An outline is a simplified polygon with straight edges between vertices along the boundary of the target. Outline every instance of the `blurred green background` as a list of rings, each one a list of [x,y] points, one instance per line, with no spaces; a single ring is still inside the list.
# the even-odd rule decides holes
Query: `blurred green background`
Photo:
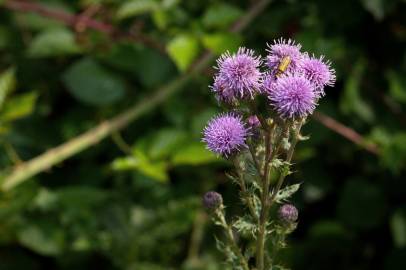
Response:
[[[150,95],[185,73],[206,49],[218,54],[244,45],[265,56],[265,44],[279,37],[292,37],[303,45],[304,50],[326,55],[333,63],[338,79],[336,87],[327,89],[327,95],[320,103],[318,110],[362,134],[363,143],[375,144],[379,151],[373,154],[313,120],[305,128],[305,134],[310,134],[312,139],[299,145],[295,158],[297,172],[288,179],[289,183],[303,182],[301,191],[294,196],[294,202],[300,210],[299,228],[290,236],[289,246],[280,257],[293,269],[342,269],[353,270],[382,269],[387,270],[406,269],[406,1],[402,0],[285,0],[274,0],[238,35],[227,30],[247,14],[247,9],[261,1],[181,0],[92,0],[26,1],[32,4],[21,8],[20,1],[0,1],[0,168],[3,182],[12,169],[50,149],[70,140],[136,104],[151,104]],[[236,189],[224,176],[230,165],[206,151],[200,140],[202,127],[219,109],[208,88],[213,71],[207,68],[197,74],[175,94],[167,97],[123,129],[50,169],[28,178],[17,186],[0,192],[0,270],[76,269],[125,270],[195,269],[223,270],[222,256],[217,252],[213,235],[222,236],[208,219],[200,205],[200,196],[210,189],[223,193],[230,214],[241,211]],[[105,22],[100,31],[87,27],[90,19]],[[45,11],[58,10],[56,19]],[[66,18],[66,13],[81,16]]]

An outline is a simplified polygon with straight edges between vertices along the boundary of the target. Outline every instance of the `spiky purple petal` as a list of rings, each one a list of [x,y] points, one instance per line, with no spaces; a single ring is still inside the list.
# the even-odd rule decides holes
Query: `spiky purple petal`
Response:
[[[218,72],[215,76],[215,82],[211,88],[213,92],[215,92],[218,100],[230,103],[232,100],[237,99],[253,98],[256,91],[260,88],[261,82],[262,74],[259,68],[262,63],[260,57],[255,55],[254,51],[243,47],[238,49],[237,54],[231,54],[228,52],[224,53],[217,61],[217,65]]]
[[[273,44],[268,44],[268,50],[267,63],[268,67],[272,70],[276,69],[279,65],[284,57],[290,57],[290,63],[287,68],[287,72],[295,72],[298,68],[303,57],[302,53],[300,52],[301,46],[300,44],[296,44],[294,40],[288,39],[287,41],[281,37],[279,40],[275,40]]]
[[[297,118],[304,117],[312,113],[315,108],[316,102],[316,98],[314,90],[315,88],[313,84],[301,74],[287,74],[278,78],[276,82],[272,86],[268,94],[271,103],[278,113],[283,118]]]
[[[318,58],[306,56],[301,63],[300,70],[308,80],[315,85],[315,92],[317,99],[325,95],[324,90],[324,86],[333,86],[336,80],[335,71],[331,66],[331,63],[328,61],[324,61],[324,55]]]
[[[243,147],[245,147],[245,140],[248,134],[248,129],[245,127],[241,117],[231,113],[225,113],[217,116],[210,120],[208,124],[203,131],[204,135],[202,140],[207,143],[207,148],[211,151],[217,154],[227,157],[234,153],[239,151]]]

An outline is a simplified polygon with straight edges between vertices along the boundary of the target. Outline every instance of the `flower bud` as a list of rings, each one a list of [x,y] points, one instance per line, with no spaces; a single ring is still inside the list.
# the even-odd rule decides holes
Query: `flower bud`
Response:
[[[298,218],[298,211],[296,207],[294,205],[290,204],[286,204],[282,206],[281,206],[278,211],[278,215],[280,220],[285,223],[294,223]]]
[[[210,191],[206,193],[205,194],[203,197],[203,204],[206,209],[210,210],[214,210],[221,206],[223,202],[223,198],[222,198],[221,194],[218,193],[214,191]]]

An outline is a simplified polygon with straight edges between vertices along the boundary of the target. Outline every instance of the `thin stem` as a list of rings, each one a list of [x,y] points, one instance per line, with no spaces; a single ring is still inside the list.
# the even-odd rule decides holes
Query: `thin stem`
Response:
[[[234,165],[237,171],[239,180],[240,181],[239,183],[241,190],[242,195],[244,199],[244,201],[247,205],[251,215],[256,221],[258,220],[258,216],[256,212],[255,208],[252,201],[252,198],[250,197],[246,187],[246,182],[245,184],[244,176],[241,170],[242,170],[241,166],[239,166],[238,160],[236,157],[234,160]]]
[[[305,121],[303,118],[299,123],[294,132],[294,134],[291,145],[288,151],[286,159],[286,162],[290,163],[292,159],[295,148],[296,145],[299,140],[300,136],[300,132],[301,128]],[[284,180],[288,174],[287,172],[282,172],[277,182],[275,189],[273,190],[269,205],[270,207],[274,203],[276,196],[278,193],[283,184]]]
[[[244,270],[250,270],[246,259],[241,252],[240,248],[238,246],[234,237],[233,232],[231,227],[227,222],[225,218],[224,210],[224,206],[222,206],[215,210],[215,214],[219,221],[221,226],[225,229],[225,234],[230,247],[238,258]]]
[[[266,231],[267,216],[268,208],[267,206],[268,202],[267,197],[268,199],[268,193],[270,181],[270,175],[269,171],[270,167],[269,161],[269,157],[271,153],[271,145],[270,140],[273,134],[275,129],[275,125],[273,125],[270,131],[265,132],[265,156],[264,160],[265,164],[264,173],[262,179],[263,179],[263,183],[261,195],[261,212],[259,222],[259,227],[257,241],[256,260],[257,270],[264,270],[264,250]]]
[[[257,171],[259,176],[262,177],[262,170],[257,158],[255,154],[255,150],[253,145],[254,144],[250,143],[248,144],[250,153],[254,163],[254,165]]]

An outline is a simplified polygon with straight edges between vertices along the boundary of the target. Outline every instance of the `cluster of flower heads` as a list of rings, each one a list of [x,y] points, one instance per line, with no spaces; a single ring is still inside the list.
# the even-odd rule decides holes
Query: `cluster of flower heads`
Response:
[[[214,82],[211,88],[219,102],[232,105],[239,101],[254,99],[256,95],[265,95],[268,99],[270,105],[282,119],[296,119],[305,117],[313,112],[319,99],[325,95],[324,87],[335,85],[335,70],[330,67],[330,62],[321,57],[310,56],[307,52],[301,52],[301,45],[290,40],[278,39],[268,46],[266,60],[256,55],[254,51],[241,47],[235,54],[225,53],[217,60],[217,72],[214,77]],[[231,113],[220,115],[210,121],[204,131],[204,140],[211,151],[224,156],[228,156],[245,145],[245,140],[252,124],[246,125],[239,115]]]

